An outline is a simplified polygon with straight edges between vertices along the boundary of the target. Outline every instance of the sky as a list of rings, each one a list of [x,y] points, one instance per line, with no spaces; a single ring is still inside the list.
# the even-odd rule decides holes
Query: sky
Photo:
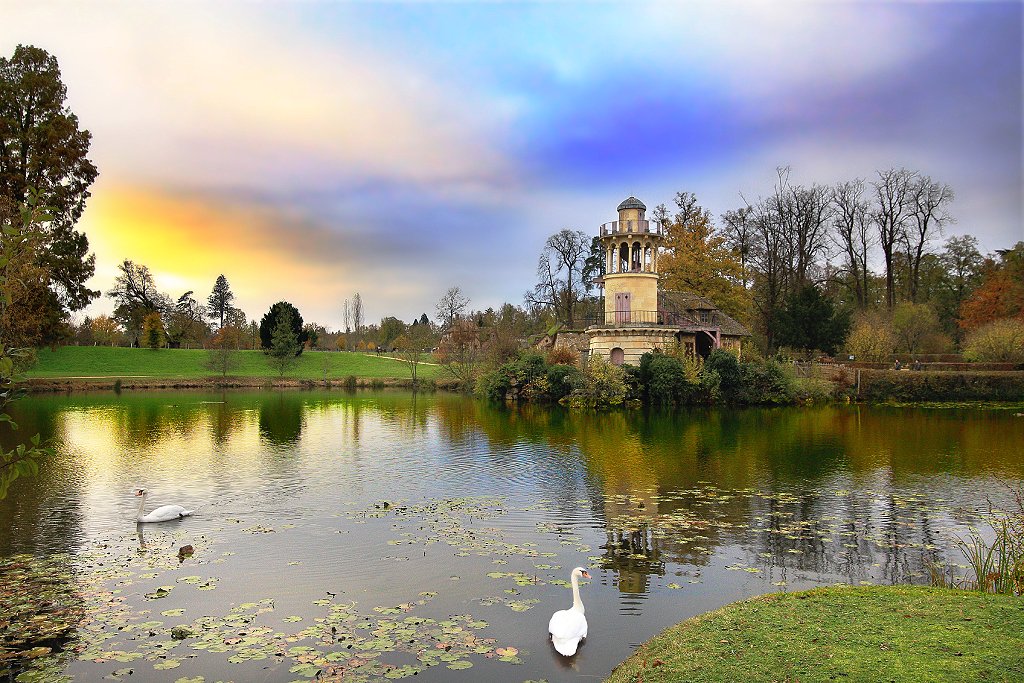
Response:
[[[793,183],[834,183],[906,166],[953,186],[956,196],[946,236],[972,234],[986,253],[1024,239],[1022,199],[1022,7],[1020,2],[493,2],[201,2],[0,0],[0,53],[10,56],[18,43],[42,47],[58,58],[72,111],[93,135],[90,157],[101,171],[80,224],[97,259],[91,288],[108,291],[124,258],[150,266],[161,289],[175,298],[189,289],[203,302],[219,274],[225,274],[243,311],[257,320],[279,299],[296,304],[305,320],[340,329],[343,301],[360,292],[368,322],[435,314],[435,304],[448,287],[460,286],[475,310],[523,301],[546,237],[566,227],[595,234],[623,199],[634,194],[651,208],[689,190],[716,216],[770,192],[778,166],[790,166]],[[103,295],[85,311],[93,315],[113,310],[113,302]]]

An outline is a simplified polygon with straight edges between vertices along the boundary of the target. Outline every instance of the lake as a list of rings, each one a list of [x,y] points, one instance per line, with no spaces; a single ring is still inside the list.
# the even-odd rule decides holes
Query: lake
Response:
[[[15,406],[22,436],[41,432],[58,450],[35,479],[19,480],[0,507],[0,562],[23,555],[52,560],[54,578],[74,589],[83,610],[77,652],[35,659],[44,680],[61,670],[74,680],[290,681],[333,676],[337,680],[516,681],[602,679],[639,644],[670,624],[749,596],[830,584],[929,583],[929,562],[963,562],[951,540],[1024,480],[1024,420],[1014,408],[899,408],[844,406],[768,409],[579,413],[544,408],[500,409],[451,393],[268,391],[105,393],[29,397]],[[571,660],[557,656],[546,638],[550,613],[570,606],[569,571],[586,566],[594,578],[581,587],[590,636]],[[136,487],[149,489],[148,509],[170,503],[197,510],[191,518],[136,527]],[[188,544],[194,553],[179,560],[178,549]]]

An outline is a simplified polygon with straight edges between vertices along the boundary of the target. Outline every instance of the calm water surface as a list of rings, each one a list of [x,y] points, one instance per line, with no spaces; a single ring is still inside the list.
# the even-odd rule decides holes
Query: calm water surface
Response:
[[[956,559],[950,539],[985,508],[1006,502],[1006,486],[1024,481],[1024,419],[1011,410],[838,407],[645,414],[574,414],[548,409],[500,410],[451,394],[269,392],[105,394],[29,398],[17,406],[22,435],[41,432],[59,451],[36,479],[20,481],[0,508],[0,555],[68,556],[87,609],[81,652],[47,663],[77,680],[157,680],[291,681],[333,675],[338,680],[384,680],[413,674],[425,681],[599,680],[642,642],[670,624],[750,595],[836,583],[927,583],[927,562]],[[581,589],[591,634],[575,659],[562,659],[546,641],[549,614],[569,605],[568,573],[574,566],[588,566],[594,579]],[[199,510],[185,520],[136,528],[136,486],[150,489],[149,508],[170,502]],[[186,624],[195,636],[175,641],[169,629]],[[196,554],[179,564],[176,549],[188,543]]]

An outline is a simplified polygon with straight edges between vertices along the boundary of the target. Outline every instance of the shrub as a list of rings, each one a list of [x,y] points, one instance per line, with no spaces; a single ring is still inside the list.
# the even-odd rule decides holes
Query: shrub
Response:
[[[559,401],[566,396],[570,394],[574,386],[579,383],[582,373],[578,368],[570,365],[560,364],[549,366],[546,377],[548,388],[548,394],[551,399],[555,401]]]
[[[778,362],[771,360],[760,362],[745,363],[740,366],[742,379],[742,389],[737,396],[738,402],[749,404],[784,404],[791,403],[795,397],[795,387],[792,379]]]
[[[969,333],[964,343],[964,356],[967,360],[985,362],[1007,362],[1024,363],[1024,320],[1013,318],[1006,318],[991,322]]]
[[[603,408],[622,404],[627,394],[627,386],[625,380],[625,374],[621,367],[614,365],[600,357],[593,357],[589,361],[585,372],[580,373],[572,392],[566,399],[570,406],[577,408]]]
[[[719,349],[711,353],[704,363],[704,373],[716,372],[719,378],[719,390],[722,399],[728,402],[735,402],[741,391],[743,379],[738,359],[730,352]]]

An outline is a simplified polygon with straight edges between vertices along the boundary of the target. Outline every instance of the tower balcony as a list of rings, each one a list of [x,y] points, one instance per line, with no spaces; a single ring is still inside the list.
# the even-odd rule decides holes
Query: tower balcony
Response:
[[[712,329],[717,328],[717,316],[706,323],[701,323],[691,316],[676,312],[661,310],[608,310],[601,318],[586,318],[576,321],[586,327],[593,327],[597,328],[606,327],[618,328],[625,327],[657,327],[688,328],[698,327]]]
[[[600,226],[600,237],[618,235],[653,235],[664,236],[663,227],[659,221],[640,220],[612,221]]]

